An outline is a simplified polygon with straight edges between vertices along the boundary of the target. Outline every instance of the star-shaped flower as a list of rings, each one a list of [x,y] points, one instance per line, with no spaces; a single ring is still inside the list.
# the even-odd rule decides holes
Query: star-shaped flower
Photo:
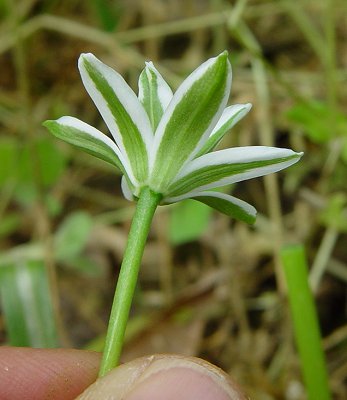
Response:
[[[174,94],[164,79],[151,62],[147,63],[139,78],[139,92],[138,97],[120,75],[91,54],[81,54],[78,64],[84,86],[101,114],[114,140],[93,127],[73,117],[66,116],[54,121],[47,121],[43,124],[56,136],[118,167],[123,172],[122,189],[127,200],[136,199],[140,194],[142,188],[147,187],[161,195],[161,204],[167,204],[190,198],[200,201],[228,215],[249,223],[254,223],[256,212],[253,206],[232,196],[212,190],[213,189],[248,179],[279,171],[297,162],[303,154],[287,149],[261,146],[237,147],[217,151],[213,151],[223,137],[251,108],[251,104],[239,104],[226,107],[231,87],[232,74],[227,52],[205,62],[187,77]]]

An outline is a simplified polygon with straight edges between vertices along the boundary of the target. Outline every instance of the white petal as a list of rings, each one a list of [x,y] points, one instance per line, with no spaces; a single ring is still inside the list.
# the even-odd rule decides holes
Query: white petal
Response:
[[[169,198],[165,198],[164,201],[167,204],[174,203],[183,200],[191,198],[199,201],[200,197],[202,202],[230,216],[238,219],[245,222],[254,224],[257,212],[255,208],[251,205],[246,202],[227,194],[213,191],[193,191],[183,195],[175,197]]]
[[[209,153],[193,160],[182,169],[175,180],[179,179],[198,169],[211,165],[245,163],[255,161],[263,161],[281,158],[284,158],[296,155],[300,156],[304,153],[297,153],[290,149],[264,146],[248,146],[244,147],[235,147]]]
[[[220,142],[228,131],[242,118],[247,114],[252,107],[250,103],[245,104],[238,104],[227,107],[224,111],[216,126],[213,130],[208,139],[200,149],[195,158],[197,158],[214,150],[215,148]]]
[[[213,64],[218,57],[214,57],[209,59],[201,65],[188,76],[179,87],[175,93],[164,114],[155,133],[154,140],[151,153],[150,154],[149,161],[150,169],[152,169],[155,159],[155,157],[165,131],[166,126],[170,120],[177,106],[195,82],[200,79]],[[202,136],[195,149],[187,161],[194,158],[195,155],[203,145],[208,138],[213,129],[217,123],[225,107],[229,97],[231,87],[232,73],[230,64],[228,62],[228,67],[229,71],[225,88],[224,96],[215,115],[210,124]]]
[[[245,104],[236,104],[228,107],[224,110],[222,115],[217,124],[213,130],[210,136],[214,135],[218,130],[230,120],[233,119],[232,123],[229,127],[228,125],[228,130],[230,129],[248,113],[252,107],[252,103],[249,103]]]
[[[133,91],[122,77],[114,70],[100,61],[91,52],[80,56],[78,64],[83,83],[87,91],[98,109],[121,151],[126,156],[127,152],[124,146],[122,137],[124,133],[120,131],[115,119],[106,100],[96,88],[84,64],[85,61],[92,65],[105,80],[112,90],[114,95],[119,101],[129,115],[132,122],[140,133],[149,153],[153,138],[153,134],[148,117],[142,105]]]
[[[92,126],[76,118],[69,116],[64,116],[55,121],[59,124],[80,130],[85,132],[91,136],[101,141],[110,148],[112,149],[119,159],[127,173],[128,176],[135,185],[137,181],[134,176],[131,168],[128,161],[124,156],[116,144],[106,135]]]
[[[68,116],[64,116],[59,118],[56,122],[62,125],[68,126],[86,132],[91,136],[97,139],[102,141],[116,153],[120,160],[125,160],[117,145],[106,135],[94,127],[74,117]]]
[[[251,146],[247,147],[237,147],[218,151],[206,154],[198,158],[193,160],[182,169],[170,186],[167,193],[173,193],[182,194],[187,191],[196,190],[200,191],[218,187],[257,177],[262,176],[279,171],[295,163],[299,160],[303,153],[297,153],[289,149],[260,146]],[[258,162],[271,162],[267,165],[246,165],[249,163],[256,163]],[[235,172],[235,166],[239,168],[240,172]]]
[[[232,203],[243,209],[246,213],[255,217],[257,213],[256,209],[253,206],[246,202],[228,194],[212,191],[203,191],[198,193],[191,197],[204,197],[202,196],[214,197],[218,198],[223,199]]]
[[[159,99],[162,106],[163,111],[165,111],[173,96],[173,93],[171,89],[165,80],[159,72],[155,67],[153,63],[150,61],[151,62],[146,62],[146,71],[149,82],[152,79],[152,75],[150,73],[147,69],[151,70],[156,76],[157,80],[158,88],[157,90]],[[141,85],[139,85],[139,98],[142,103],[143,101],[143,93],[141,89]]]
[[[133,194],[130,189],[126,179],[124,175],[121,180],[121,188],[124,196],[127,200],[132,201],[134,200]]]

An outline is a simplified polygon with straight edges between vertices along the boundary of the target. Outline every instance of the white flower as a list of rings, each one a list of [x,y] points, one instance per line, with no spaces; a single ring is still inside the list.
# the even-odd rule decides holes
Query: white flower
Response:
[[[44,125],[56,136],[118,167],[123,172],[122,189],[126,199],[136,199],[140,194],[142,188],[147,187],[162,196],[162,204],[174,203],[183,199],[191,198],[202,202],[228,215],[250,223],[255,221],[256,210],[250,205],[229,195],[211,190],[226,185],[278,171],[291,165],[299,160],[302,154],[286,149],[260,146],[238,147],[217,151],[213,151],[223,137],[251,108],[251,104],[240,104],[226,107],[231,87],[231,68],[226,51],[217,57],[209,59],[188,76],[174,94],[166,82],[150,61],[139,77],[139,95],[137,96],[120,75],[91,54],[81,54],[78,64],[84,86],[98,109],[113,137],[114,141],[95,128],[73,117],[63,117],[55,121],[46,121]]]

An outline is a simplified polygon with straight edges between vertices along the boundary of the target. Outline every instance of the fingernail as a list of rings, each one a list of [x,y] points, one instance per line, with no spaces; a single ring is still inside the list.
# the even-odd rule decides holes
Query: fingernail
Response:
[[[143,374],[133,390],[126,396],[126,400],[142,400],[146,399],[157,400],[189,400],[193,399],[206,400],[221,400],[240,399],[238,393],[233,390],[223,375],[204,366],[195,362],[194,360],[180,359],[176,359],[168,365],[166,358],[161,360],[156,360]]]
[[[221,370],[207,362],[197,358],[172,355],[156,355],[139,359],[117,368],[98,381],[78,399],[82,400],[97,399],[109,400],[113,399],[134,400],[189,400],[193,399],[206,400],[248,400],[242,391],[230,377]]]

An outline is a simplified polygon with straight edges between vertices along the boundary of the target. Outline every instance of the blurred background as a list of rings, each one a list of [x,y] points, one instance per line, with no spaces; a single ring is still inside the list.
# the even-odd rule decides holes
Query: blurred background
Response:
[[[136,92],[138,75],[147,60],[152,60],[174,90],[202,61],[227,49],[233,66],[233,82],[230,104],[252,102],[252,110],[221,143],[221,147],[256,145],[273,145],[306,152],[303,159],[291,168],[275,175],[238,184],[227,189],[230,193],[254,205],[258,211],[257,223],[250,228],[193,201],[158,208],[145,252],[122,361],[153,352],[172,352],[203,357],[232,374],[255,400],[304,399],[304,392],[279,255],[283,245],[297,242],[305,246],[310,272],[310,283],[315,295],[332,390],[336,399],[346,399],[347,371],[347,245],[347,114],[347,3],[343,0],[248,0],[88,0],[0,0],[0,9],[0,343],[25,346],[46,347],[64,346],[101,351],[116,280],[134,208],[121,194],[119,173],[112,167],[53,138],[41,125],[44,120],[67,115],[78,117],[106,133],[106,128],[81,83],[76,64],[80,52],[91,52],[122,74]]]

